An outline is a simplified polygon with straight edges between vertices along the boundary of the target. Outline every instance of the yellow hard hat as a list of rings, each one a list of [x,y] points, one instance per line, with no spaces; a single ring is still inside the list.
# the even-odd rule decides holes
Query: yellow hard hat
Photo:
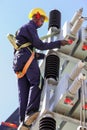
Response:
[[[48,17],[46,15],[45,11],[43,9],[39,8],[34,8],[36,9],[32,9],[29,14],[28,17],[30,19],[32,19],[33,16],[39,12],[40,14],[41,15],[45,17],[45,22],[48,22]]]

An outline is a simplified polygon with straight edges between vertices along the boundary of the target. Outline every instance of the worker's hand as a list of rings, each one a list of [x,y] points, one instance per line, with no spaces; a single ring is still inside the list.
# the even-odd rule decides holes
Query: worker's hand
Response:
[[[69,42],[65,40],[61,40],[61,46],[70,45],[67,43]]]

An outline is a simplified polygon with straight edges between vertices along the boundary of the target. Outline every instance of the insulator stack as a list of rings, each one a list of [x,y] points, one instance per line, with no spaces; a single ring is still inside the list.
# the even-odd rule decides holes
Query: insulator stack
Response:
[[[79,20],[79,17],[81,17],[83,10],[83,8],[82,8],[77,11],[75,13],[70,22],[72,26],[73,24],[74,26],[74,22],[75,23],[78,18]]]
[[[61,27],[61,15],[60,11],[56,10],[52,10],[49,15],[49,25],[48,29],[51,27],[57,27],[59,30]]]
[[[78,125],[77,130],[87,130],[87,127],[85,126],[79,126]]]
[[[40,120],[39,129],[40,130],[56,130],[56,121],[51,117],[44,117]]]
[[[84,20],[84,18],[82,17],[78,19],[75,23],[71,29],[71,33],[72,35],[76,35],[82,24]]]
[[[75,66],[72,71],[69,77],[71,80],[74,80],[80,73],[82,69],[83,67],[84,69],[85,63],[86,62],[80,61],[75,65]]]
[[[51,55],[48,55],[46,59],[45,70],[45,75],[46,79],[51,78],[55,79],[56,81],[59,76],[59,71],[60,59],[57,55],[53,54],[49,54]]]
[[[77,76],[71,85],[69,89],[69,92],[73,95],[75,95],[78,89],[81,87],[82,81],[84,81],[86,78],[85,74],[80,73],[78,76],[78,78]]]

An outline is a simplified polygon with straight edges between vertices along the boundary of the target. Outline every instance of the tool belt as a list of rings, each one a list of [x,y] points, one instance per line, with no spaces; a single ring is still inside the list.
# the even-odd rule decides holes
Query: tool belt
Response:
[[[28,47],[29,51],[31,52],[31,55],[28,60],[25,64],[22,70],[23,71],[17,72],[16,73],[16,74],[18,78],[22,78],[26,73],[29,67],[33,60],[35,56],[35,52],[33,51],[32,53],[32,51],[29,47],[31,44],[30,42],[25,43],[19,47],[16,43],[16,37],[15,39],[14,35],[10,34],[7,35],[9,36],[7,36],[10,42],[13,46],[15,49],[16,50],[18,51],[19,50],[23,48]]]

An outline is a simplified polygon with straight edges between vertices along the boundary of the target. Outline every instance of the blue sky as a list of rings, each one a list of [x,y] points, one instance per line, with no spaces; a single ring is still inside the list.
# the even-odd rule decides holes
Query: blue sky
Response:
[[[14,34],[15,32],[19,27],[27,22],[28,22],[28,17],[27,17],[30,10],[33,8],[39,7],[45,10],[45,11],[49,16],[49,12],[53,9],[58,9],[61,13],[62,18],[61,21],[61,25],[63,25],[66,20],[70,21],[75,12],[81,8],[83,8],[83,16],[87,16],[87,0],[55,0],[51,1],[43,0],[17,0],[19,1],[13,0],[1,0],[0,3],[0,122],[1,122],[7,119],[18,106],[18,93],[16,76],[15,75],[12,68],[13,54],[13,48],[7,38],[7,34],[10,33]],[[38,30],[39,32],[40,37],[47,34],[48,30],[48,25],[47,23],[43,25],[43,27]],[[85,26],[87,25],[87,21],[82,25]]]

